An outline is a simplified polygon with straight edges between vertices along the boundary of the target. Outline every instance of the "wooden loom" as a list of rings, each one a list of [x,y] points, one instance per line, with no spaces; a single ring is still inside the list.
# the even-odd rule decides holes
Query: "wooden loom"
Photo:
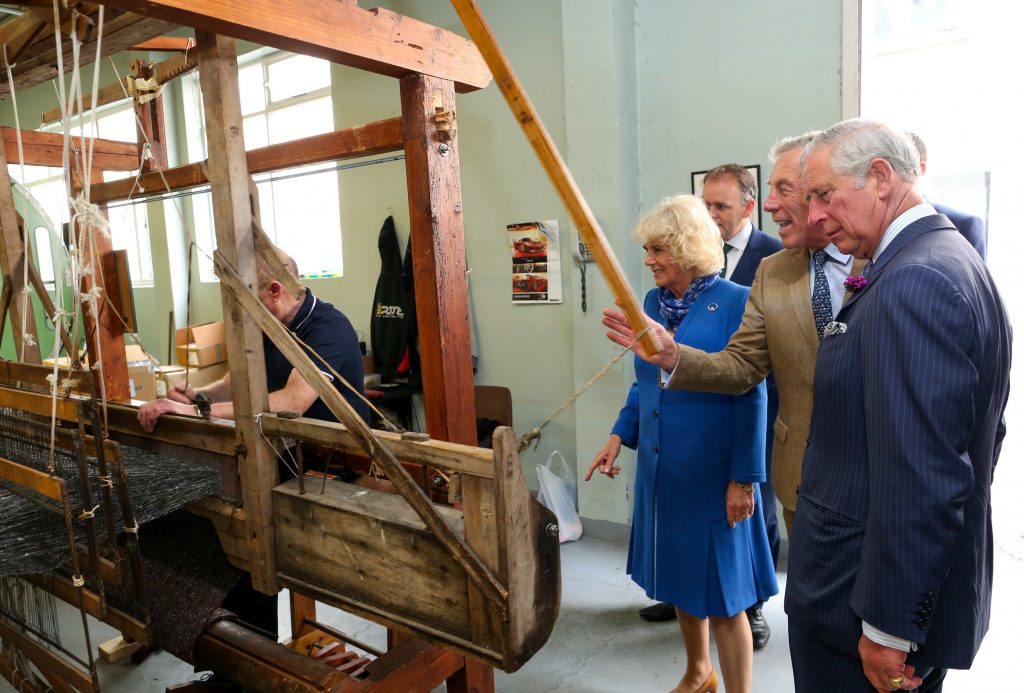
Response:
[[[111,405],[107,413],[111,435],[147,447],[178,451],[220,465],[230,479],[239,473],[241,507],[213,497],[191,508],[214,521],[231,562],[250,571],[257,588],[272,594],[282,587],[361,614],[417,639],[404,641],[368,668],[371,678],[359,681],[290,657],[222,624],[200,637],[196,655],[245,684],[267,690],[429,690],[445,679],[453,691],[494,690],[489,665],[515,671],[546,641],[557,612],[559,589],[557,540],[551,536],[553,517],[530,497],[521,473],[511,430],[498,431],[493,453],[476,449],[461,206],[454,94],[487,86],[491,73],[474,45],[461,37],[384,10],[362,10],[354,0],[110,0],[104,54],[152,40],[177,25],[194,26],[208,133],[209,160],[160,171],[147,161],[135,181],[100,182],[99,170],[138,170],[141,155],[137,145],[97,140],[90,200],[100,205],[130,196],[133,184],[145,194],[211,184],[236,419],[234,426],[167,416],[153,435],[140,432],[130,405]],[[262,432],[369,454],[383,465],[404,499],[332,483],[324,494],[304,493],[297,481],[277,486],[274,453],[261,441],[255,417],[268,409],[260,343],[265,330],[300,370],[314,368],[252,294],[256,264],[266,245],[253,213],[250,175],[305,164],[394,152],[405,152],[427,425],[432,442],[413,442],[363,428],[331,387],[319,392],[344,425],[262,415]],[[243,144],[233,39],[245,39],[396,77],[401,95],[402,117],[246,152]],[[639,321],[640,310],[590,213],[471,1],[455,0],[455,5],[501,80],[502,87],[583,234],[602,260],[599,265],[631,315]],[[0,27],[19,90],[53,76],[51,52],[34,38],[52,33],[44,11],[33,10]],[[111,400],[128,400],[122,327],[108,312],[90,332],[101,346],[103,383]],[[432,505],[397,463],[407,459],[460,475],[463,512]],[[0,225],[3,229],[5,289],[18,296],[24,253],[9,185],[0,184]],[[61,137],[23,131],[26,164],[60,165]],[[41,385],[48,369],[38,368],[39,353],[26,348],[19,363],[3,364],[2,382]],[[158,97],[147,106],[137,101],[136,110],[161,162],[162,125]],[[293,636],[309,638],[310,601],[293,599]],[[11,303],[12,333],[34,332],[32,316]],[[0,164],[13,160],[15,133],[5,127],[0,146]],[[120,628],[138,642],[148,643],[145,624],[121,620]],[[112,287],[108,246],[96,249],[104,274],[95,281]],[[180,56],[152,70],[169,78],[188,68]],[[111,619],[98,602],[91,602],[93,616]],[[83,16],[95,16],[95,5],[78,3]],[[117,96],[116,89],[105,89],[95,105]],[[278,676],[267,689],[267,670]],[[256,657],[265,665],[238,664]],[[80,53],[92,57],[88,40]]]

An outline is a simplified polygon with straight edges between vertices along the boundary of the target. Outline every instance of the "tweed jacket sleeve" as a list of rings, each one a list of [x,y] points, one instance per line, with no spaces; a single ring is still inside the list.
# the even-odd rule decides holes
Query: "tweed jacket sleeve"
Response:
[[[722,352],[710,353],[680,345],[678,364],[665,384],[667,388],[740,394],[747,391],[762,381],[771,372],[772,368],[766,337],[763,305],[765,300],[763,274],[765,266],[763,261],[757,270],[740,326],[730,339],[729,343]]]

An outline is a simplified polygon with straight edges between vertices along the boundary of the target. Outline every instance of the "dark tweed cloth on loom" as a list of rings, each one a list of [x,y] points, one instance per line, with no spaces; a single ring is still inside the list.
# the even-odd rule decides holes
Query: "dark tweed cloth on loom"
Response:
[[[141,526],[140,534],[152,628],[156,645],[184,661],[194,664],[194,644],[206,626],[234,615],[220,607],[224,598],[243,573],[228,562],[221,547],[212,522],[184,511],[177,511]]]

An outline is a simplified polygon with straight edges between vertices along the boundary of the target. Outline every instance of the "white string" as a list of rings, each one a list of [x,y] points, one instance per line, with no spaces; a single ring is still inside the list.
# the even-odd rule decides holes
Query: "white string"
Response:
[[[102,42],[105,6],[99,4],[96,46],[96,56],[94,60],[93,85],[91,99],[93,118],[93,135],[98,135],[96,124],[97,105],[99,88],[100,66],[102,55]],[[89,141],[89,146],[86,165],[86,169],[89,174],[84,179],[85,200],[90,199],[90,192],[92,179],[91,175],[95,142],[95,137]]]
[[[295,477],[299,477],[298,461],[291,455],[291,448],[286,445],[282,445],[283,449],[288,453],[288,460],[279,452],[277,447],[267,436],[264,432],[262,424],[262,420],[264,413],[261,412],[256,414],[254,418],[260,435],[274,453],[277,459],[281,461]]]
[[[24,361],[24,351],[28,343],[32,341],[28,333],[28,313],[29,297],[26,291],[29,285],[28,272],[28,260],[31,250],[30,234],[26,228],[23,243],[24,247],[22,291],[20,296],[15,299],[21,301],[21,309],[22,319],[20,339],[16,348],[20,347],[20,352],[19,360]],[[13,66],[8,59],[6,42],[3,47],[3,55],[10,89],[15,120],[15,127],[17,139],[17,147],[19,159],[19,168],[22,180],[25,180],[25,159],[18,112],[17,99],[13,74]],[[9,175],[4,170],[3,175]]]

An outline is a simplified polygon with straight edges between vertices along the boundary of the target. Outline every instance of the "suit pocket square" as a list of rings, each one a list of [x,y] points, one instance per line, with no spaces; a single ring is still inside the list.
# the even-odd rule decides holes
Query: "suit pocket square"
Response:
[[[832,321],[825,326],[823,333],[823,337],[828,337],[836,335],[843,334],[847,331],[847,324],[842,322]]]

